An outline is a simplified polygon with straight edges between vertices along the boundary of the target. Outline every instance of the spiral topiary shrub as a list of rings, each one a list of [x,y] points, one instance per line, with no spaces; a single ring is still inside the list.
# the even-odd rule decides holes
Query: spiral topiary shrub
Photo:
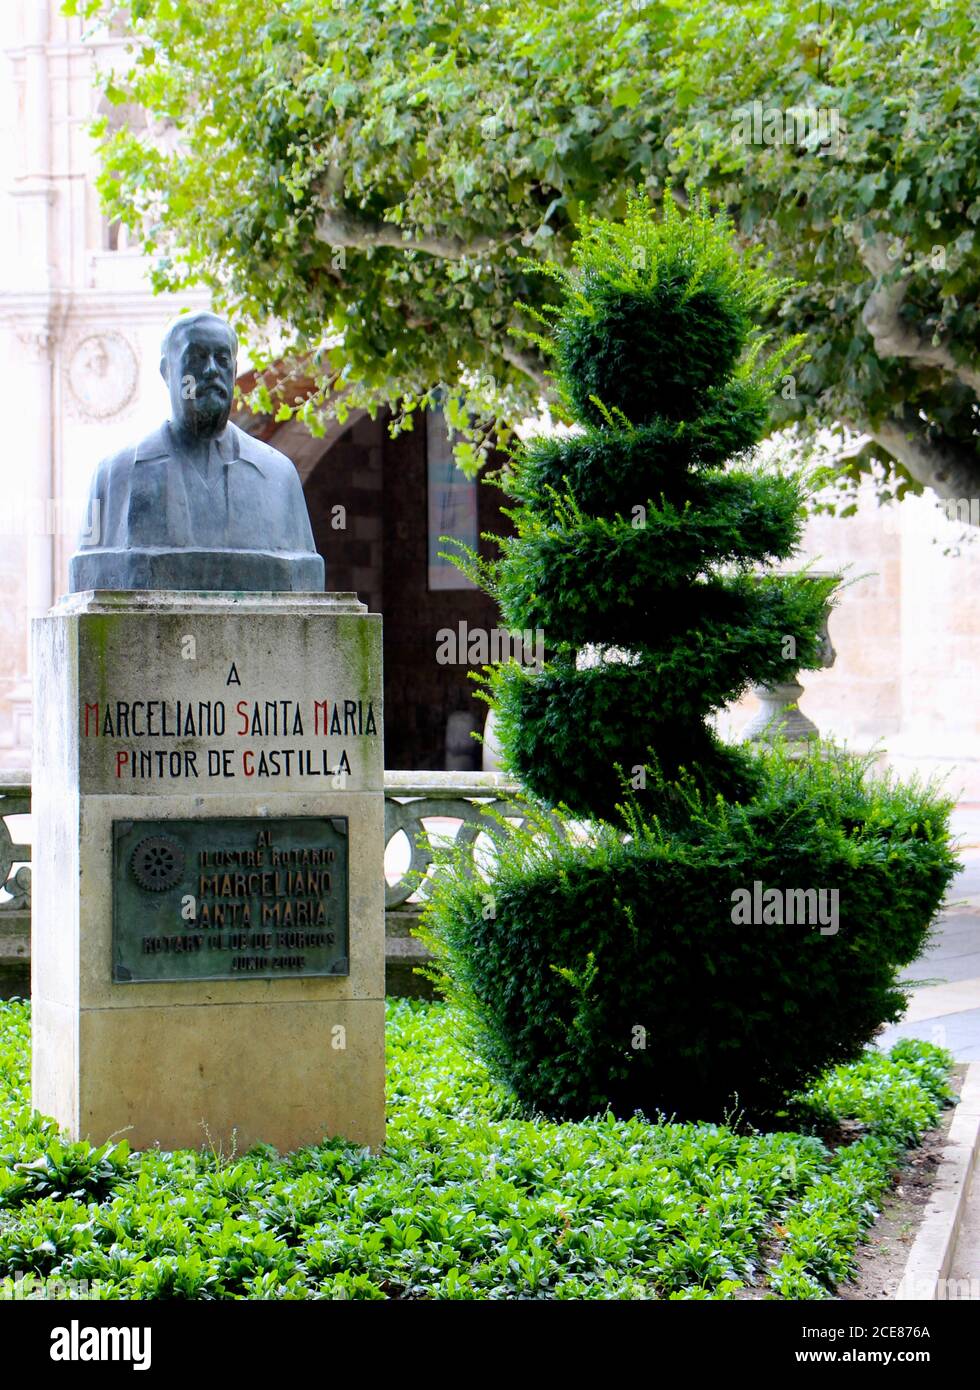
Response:
[[[763,364],[753,320],[783,287],[738,258],[726,223],[700,207],[684,218],[668,204],[662,221],[636,201],[623,224],[589,223],[579,243],[577,276],[554,271],[562,290],[553,336],[557,385],[580,431],[528,443],[508,479],[516,530],[493,565],[466,562],[496,597],[510,626],[543,629],[548,659],[540,670],[509,662],[488,675],[506,762],[535,799],[528,828],[491,822],[497,852],[486,879],[467,875],[464,854],[445,856],[424,915],[423,933],[440,964],[441,985],[460,1008],[485,1059],[528,1108],[578,1118],[605,1107],[718,1119],[733,1107],[769,1112],[829,1067],[853,1059],[905,1005],[898,973],[920,953],[955,867],[947,830],[949,805],[930,788],[876,780],[854,760],[826,751],[801,760],[722,744],[707,716],[751,683],[773,684],[820,662],[820,633],[833,583],[774,570],[794,553],[802,523],[803,481],[744,460],[764,426],[766,399],[800,346],[793,342]]]
[[[662,222],[636,201],[623,224],[588,223],[576,248],[577,278],[553,270],[563,293],[552,337],[558,391],[580,432],[531,440],[507,481],[517,535],[500,540],[501,560],[475,567],[475,577],[496,597],[507,627],[541,632],[550,658],[542,672],[512,662],[494,669],[490,687],[506,761],[531,794],[585,815],[610,818],[622,796],[622,768],[642,798],[651,762],[670,778],[685,770],[705,792],[747,796],[755,786],[753,764],[743,751],[722,745],[705,722],[712,711],[734,699],[750,684],[775,684],[821,662],[821,632],[834,580],[778,573],[773,567],[791,556],[801,534],[804,487],[800,476],[727,465],[750,451],[762,433],[774,384],[800,350],[795,339],[760,366],[761,339],[753,319],[777,299],[785,285],[738,257],[724,222],[700,208],[685,218],[668,202]],[[657,814],[668,815],[660,789]]]

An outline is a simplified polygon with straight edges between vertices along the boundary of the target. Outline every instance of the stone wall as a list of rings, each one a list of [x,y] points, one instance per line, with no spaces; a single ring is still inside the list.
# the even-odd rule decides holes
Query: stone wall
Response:
[[[980,667],[980,611],[970,597],[980,589],[980,528],[949,520],[931,494],[879,508],[869,488],[863,491],[856,515],[842,519],[819,515],[808,523],[798,563],[841,572],[846,577],[829,624],[837,659],[832,669],[800,673],[805,692],[799,704],[826,736],[857,751],[879,750],[883,761],[904,777],[914,773],[945,778],[948,790],[959,802],[980,802],[980,702],[977,698],[977,672]],[[724,735],[736,737],[758,705],[751,693],[724,714],[718,725]]]

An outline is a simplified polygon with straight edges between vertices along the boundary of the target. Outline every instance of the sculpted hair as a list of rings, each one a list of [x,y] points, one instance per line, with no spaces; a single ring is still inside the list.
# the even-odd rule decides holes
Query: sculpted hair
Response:
[[[231,345],[233,356],[237,357],[238,343],[237,336],[230,324],[219,316],[209,311],[199,311],[189,314],[179,315],[168,324],[161,342],[161,369],[165,370],[172,344],[175,338],[188,330],[194,325],[203,321],[220,324],[227,334]]]

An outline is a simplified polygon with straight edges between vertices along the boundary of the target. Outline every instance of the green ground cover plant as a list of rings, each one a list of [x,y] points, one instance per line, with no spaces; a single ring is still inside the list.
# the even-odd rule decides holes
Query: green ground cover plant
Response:
[[[25,1297],[40,1279],[89,1281],[89,1296],[120,1299],[727,1299],[754,1285],[774,1297],[824,1299],[853,1271],[855,1254],[906,1146],[935,1124],[948,1098],[948,1055],[926,1043],[906,1042],[828,1074],[796,1107],[790,1127],[765,1132],[738,1125],[688,1124],[604,1115],[567,1125],[522,1116],[482,1063],[458,1043],[458,1019],[444,1003],[389,1001],[388,1141],[377,1157],[337,1140],[281,1157],[266,1147],[245,1153],[129,1151],[124,1138],[101,1148],[61,1141],[51,1122],[32,1114],[29,1099],[29,1005],[0,1002],[0,1297]],[[850,1119],[845,1143],[837,1127]]]

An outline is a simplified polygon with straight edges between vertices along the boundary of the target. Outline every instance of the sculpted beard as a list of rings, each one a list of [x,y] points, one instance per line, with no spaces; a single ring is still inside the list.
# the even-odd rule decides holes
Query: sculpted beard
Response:
[[[190,412],[198,433],[211,433],[223,423],[223,417],[227,414],[228,397],[224,387],[218,381],[211,381],[201,384],[189,402]]]

